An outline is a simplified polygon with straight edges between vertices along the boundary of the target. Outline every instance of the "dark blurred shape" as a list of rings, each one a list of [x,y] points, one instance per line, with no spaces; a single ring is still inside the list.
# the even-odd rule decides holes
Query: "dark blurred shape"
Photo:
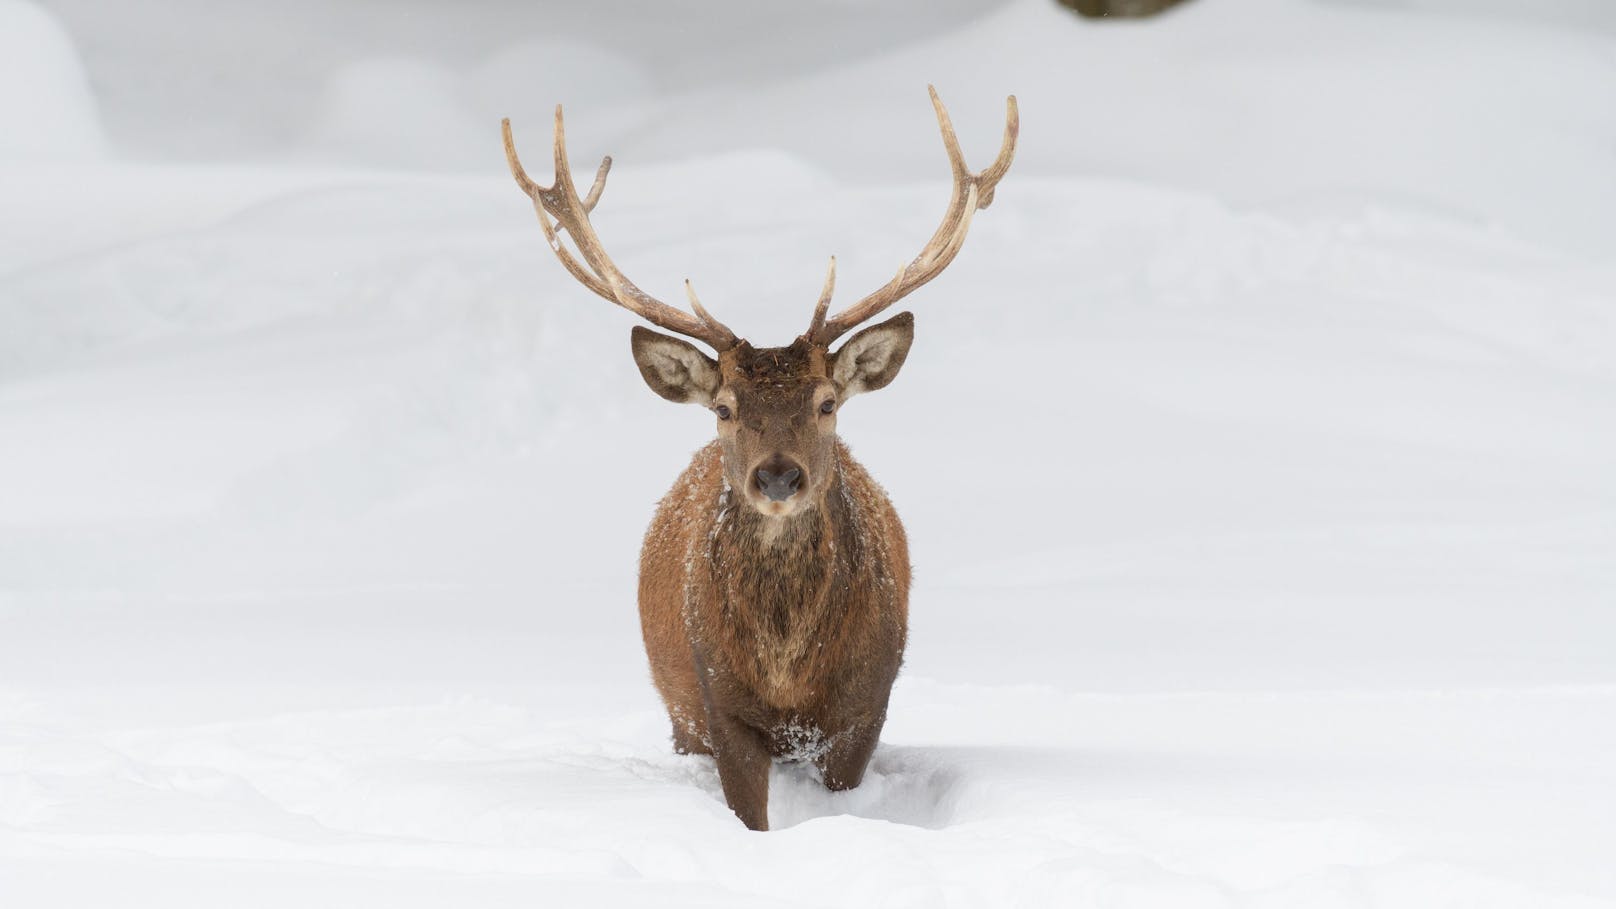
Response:
[[[1098,18],[1136,18],[1154,15],[1183,1],[1181,0],[1057,0],[1062,5],[1072,9],[1085,17]]]

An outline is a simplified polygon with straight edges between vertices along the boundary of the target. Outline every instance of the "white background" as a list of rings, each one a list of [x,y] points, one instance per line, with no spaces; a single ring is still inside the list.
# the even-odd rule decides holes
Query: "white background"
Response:
[[[1047,0],[540,3],[0,0],[0,896],[4,906],[466,906],[1613,906],[1616,624],[1616,14],[1596,0],[1196,0],[1151,23],[1084,22]],[[769,834],[749,834],[724,807],[710,759],[673,756],[640,648],[633,571],[650,510],[712,428],[710,414],[661,402],[642,385],[627,351],[631,317],[577,287],[552,258],[498,148],[498,117],[511,116],[534,175],[545,175],[550,105],[565,101],[575,167],[617,159],[595,223],[627,274],[670,301],[688,275],[716,314],[758,344],[785,343],[805,326],[828,254],[838,255],[843,304],[879,285],[926,240],[946,202],[947,168],[925,98],[935,81],[977,168],[996,152],[1006,93],[1018,94],[1024,123],[1017,162],[950,271],[910,299],[918,340],[898,382],[849,406],[841,431],[904,516],[915,565],[911,643],[882,746],[862,789],[832,797],[799,766],[775,770]]]

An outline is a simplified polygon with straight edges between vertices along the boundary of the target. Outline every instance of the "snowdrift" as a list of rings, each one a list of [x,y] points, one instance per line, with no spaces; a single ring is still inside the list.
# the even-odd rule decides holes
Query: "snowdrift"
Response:
[[[103,149],[103,140],[93,99],[79,56],[60,24],[40,8],[21,0],[0,0],[0,58],[5,60],[4,78],[0,80],[0,160],[72,160],[98,157]]]

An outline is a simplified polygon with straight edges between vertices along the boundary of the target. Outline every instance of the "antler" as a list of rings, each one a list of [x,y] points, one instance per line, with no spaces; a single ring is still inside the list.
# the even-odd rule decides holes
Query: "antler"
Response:
[[[591,291],[661,327],[700,340],[720,352],[737,345],[739,338],[703,308],[688,280],[684,283],[694,316],[651,297],[627,279],[606,254],[588,216],[601,197],[612,161],[609,155],[603,159],[587,197],[580,199],[572,177],[566,154],[562,108],[558,105],[555,111],[554,136],[555,183],[549,187],[540,186],[528,177],[518,158],[509,119],[502,120],[504,145],[509,168],[518,185],[532,200],[547,242],[568,272]],[[557,230],[566,230],[583,260],[582,265],[562,243]]]
[[[975,211],[987,208],[992,202],[996,185],[1008,170],[1014,155],[1019,127],[1019,115],[1015,96],[1008,96],[1005,133],[999,155],[991,166],[973,174],[966,167],[951,120],[934,87],[928,87],[953,173],[953,186],[950,202],[941,224],[918,256],[905,266],[885,285],[828,320],[826,314],[834,283],[835,259],[831,258],[830,273],[805,338],[824,347],[854,327],[868,320],[940,274],[951,262],[963,244]]]

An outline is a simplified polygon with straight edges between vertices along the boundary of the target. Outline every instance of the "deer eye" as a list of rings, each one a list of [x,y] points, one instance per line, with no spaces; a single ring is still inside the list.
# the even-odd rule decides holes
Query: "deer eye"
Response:
[[[726,405],[720,404],[715,407],[715,412],[720,420],[728,420],[731,416],[731,409]]]
[[[833,412],[835,408],[835,401],[832,399],[828,399],[822,403],[819,409],[822,414],[829,414]]]

